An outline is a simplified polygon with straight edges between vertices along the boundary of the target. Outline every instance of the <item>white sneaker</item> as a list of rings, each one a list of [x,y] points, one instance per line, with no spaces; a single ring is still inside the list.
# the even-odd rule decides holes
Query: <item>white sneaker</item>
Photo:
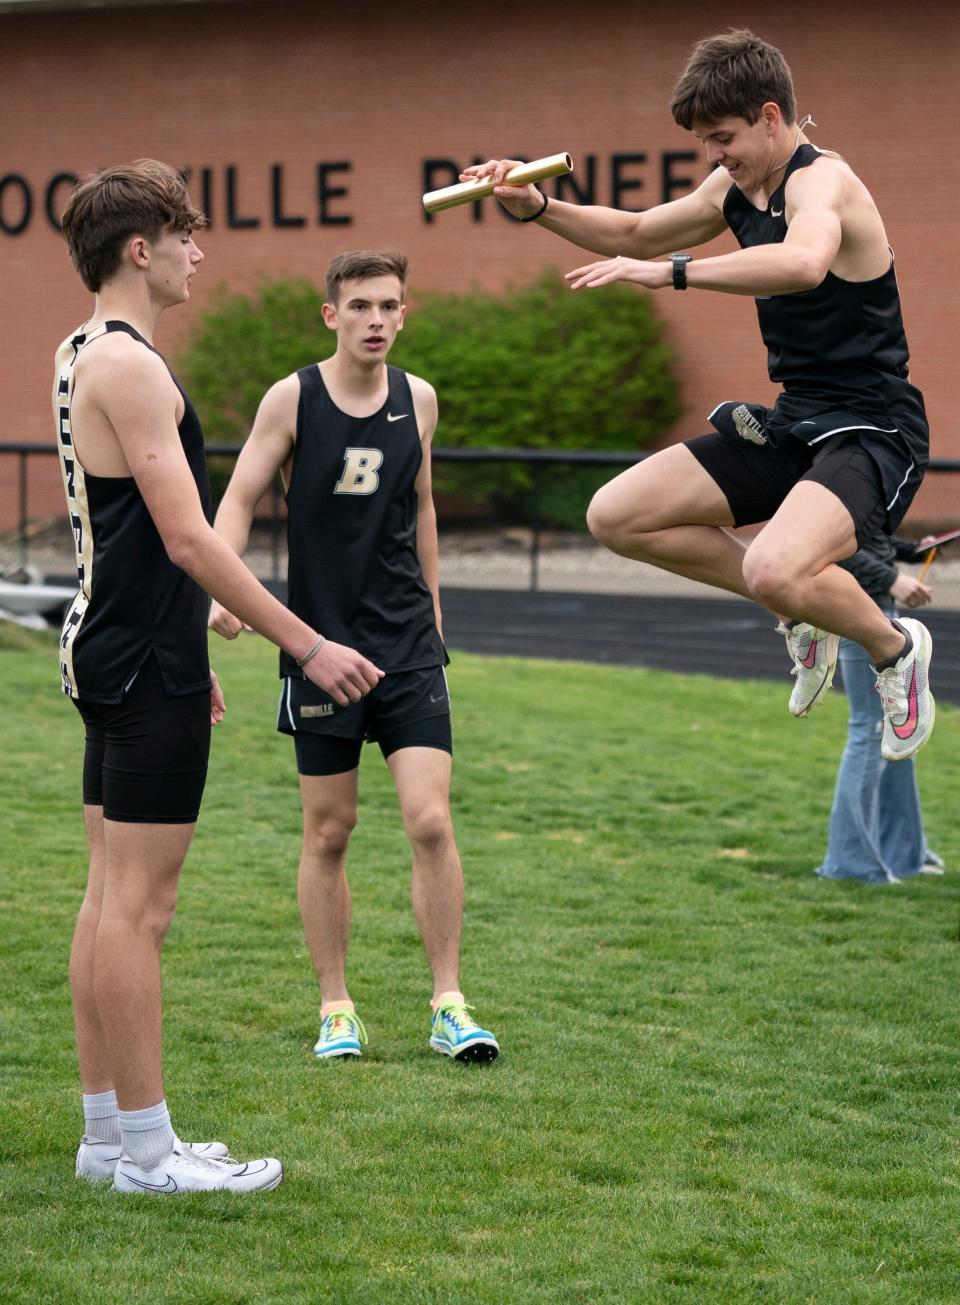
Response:
[[[175,1148],[154,1169],[146,1170],[135,1164],[125,1156],[121,1156],[114,1175],[114,1189],[123,1193],[173,1194],[194,1191],[223,1190],[238,1192],[271,1190],[279,1185],[283,1176],[282,1164],[274,1158],[259,1159],[242,1163],[229,1160],[205,1159],[185,1146],[182,1150]]]
[[[794,663],[792,674],[797,677],[789,701],[789,709],[796,717],[803,717],[821,701],[832,685],[836,666],[840,637],[801,621],[790,627],[781,622],[776,630],[785,636],[788,651]]]
[[[81,1140],[77,1154],[75,1176],[94,1182],[112,1181],[121,1155],[120,1143],[107,1143],[85,1135]],[[221,1142],[183,1143],[177,1140],[176,1145],[181,1148],[185,1147],[197,1155],[222,1161],[229,1157],[228,1147]]]
[[[901,656],[894,666],[877,673],[876,690],[880,694],[884,716],[881,753],[885,760],[893,762],[909,759],[923,747],[932,732],[935,720],[935,701],[929,689],[929,668],[932,655],[932,639],[926,627],[915,619],[903,617],[898,623],[911,636],[912,644],[910,652]]]
[[[119,1143],[108,1143],[84,1135],[81,1139],[76,1159],[75,1176],[93,1182],[103,1182],[112,1180],[121,1154],[121,1147]]]
[[[935,876],[941,876],[945,874],[946,867],[942,858],[935,852],[928,848],[925,853],[922,867],[920,873]]]

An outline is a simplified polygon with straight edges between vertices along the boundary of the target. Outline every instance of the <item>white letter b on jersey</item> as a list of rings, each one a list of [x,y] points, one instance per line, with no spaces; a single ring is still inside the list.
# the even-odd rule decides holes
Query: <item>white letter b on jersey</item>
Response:
[[[383,463],[384,455],[381,450],[370,448],[347,448],[344,455],[344,468],[340,479],[335,486],[334,492],[340,494],[370,495],[376,492],[379,485],[379,477],[376,472]]]

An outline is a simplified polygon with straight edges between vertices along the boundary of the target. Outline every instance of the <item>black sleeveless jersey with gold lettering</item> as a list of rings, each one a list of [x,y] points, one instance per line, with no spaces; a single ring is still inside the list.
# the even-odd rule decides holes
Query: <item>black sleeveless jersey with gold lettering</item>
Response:
[[[75,382],[75,364],[80,352],[103,333],[123,331],[152,351],[157,352],[129,323],[111,320],[86,333],[82,330],[65,340],[57,351],[53,401],[59,454],[71,526],[75,537],[79,590],[64,619],[59,660],[64,693],[92,703],[116,704],[150,653],[156,654],[166,694],[178,697],[210,688],[206,624],[209,606],[207,594],[170,559],[134,478],[95,476],[84,470],[74,450],[71,411]],[[196,410],[178,381],[172,377],[185,402],[178,432],[205,514],[209,515],[209,490],[203,437]]]
[[[849,413],[867,421],[876,443],[883,434],[902,438],[919,467],[927,462],[928,433],[922,394],[908,381],[908,349],[894,264],[880,277],[864,282],[845,281],[828,271],[820,285],[807,291],[755,298],[760,328],[768,353],[769,376],[784,387],[767,427],[771,438],[788,429],[794,437],[816,443],[831,423],[816,421],[816,414]],[[799,145],[765,210],[756,209],[734,183],[725,197],[724,216],[742,248],[784,241],[787,233],[784,191],[791,174],[817,161],[821,152],[811,144]]]
[[[354,647],[386,672],[446,664],[447,658],[435,621],[432,595],[424,580],[416,548],[417,500],[415,485],[423,454],[410,386],[404,371],[388,366],[388,397],[382,408],[367,418],[346,415],[332,400],[317,365],[299,370],[300,391],[296,436],[286,500],[288,512],[288,606],[327,638]],[[293,659],[281,652],[280,675],[302,677]]]

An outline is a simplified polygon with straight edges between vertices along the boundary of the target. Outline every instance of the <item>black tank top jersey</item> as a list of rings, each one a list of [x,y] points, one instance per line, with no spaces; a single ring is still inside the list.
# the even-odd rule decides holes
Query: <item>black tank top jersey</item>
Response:
[[[883,275],[865,282],[845,281],[828,271],[822,283],[812,290],[755,299],[761,333],[768,352],[769,376],[785,388],[777,409],[786,422],[795,420],[794,407],[809,417],[811,406],[850,411],[878,422],[881,427],[897,426],[920,462],[925,462],[926,421],[922,395],[908,380],[908,350],[893,262]],[[769,198],[767,210],[757,210],[734,183],[724,201],[724,217],[742,248],[784,241],[787,233],[784,192],[791,174],[814,163],[821,152],[811,144],[801,144],[790,160],[781,183]],[[917,426],[916,440],[910,435]]]
[[[71,427],[76,358],[91,341],[108,332],[123,331],[152,351],[157,352],[135,329],[123,321],[108,321],[87,334],[81,331],[65,340],[57,352],[53,402],[59,454],[71,526],[75,537],[79,590],[64,620],[60,649],[62,683],[65,694],[94,703],[117,704],[151,651],[157,658],[165,690],[171,697],[197,693],[210,687],[206,624],[209,605],[205,592],[180,568],[171,562],[133,477],[101,477],[85,472],[74,452]],[[196,410],[175,376],[173,380],[185,401],[178,432],[205,514],[209,516],[209,488],[202,432]]]
[[[300,392],[296,436],[286,501],[288,510],[288,604],[291,610],[328,638],[354,647],[387,672],[444,664],[448,661],[435,621],[432,594],[424,581],[416,548],[417,500],[415,484],[423,456],[411,390],[405,372],[388,366],[388,400],[374,415],[362,418],[349,416],[333,403],[316,364],[299,370]],[[281,652],[280,675],[303,677],[293,658]]]

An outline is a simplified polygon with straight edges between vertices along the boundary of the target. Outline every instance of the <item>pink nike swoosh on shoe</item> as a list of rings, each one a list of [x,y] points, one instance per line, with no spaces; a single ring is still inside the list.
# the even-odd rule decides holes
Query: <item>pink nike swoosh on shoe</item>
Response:
[[[806,658],[801,659],[801,664],[807,669],[812,669],[815,664],[819,640],[815,639],[811,642]]]
[[[918,721],[918,700],[916,682],[916,665],[912,668],[910,688],[908,698],[908,715],[906,720],[901,726],[893,725],[892,728],[895,735],[900,739],[907,739],[915,732]]]

